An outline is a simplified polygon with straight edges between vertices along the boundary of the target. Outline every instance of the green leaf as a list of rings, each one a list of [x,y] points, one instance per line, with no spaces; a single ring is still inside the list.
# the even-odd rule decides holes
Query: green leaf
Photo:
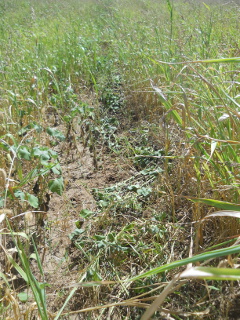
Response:
[[[22,202],[23,201],[25,200],[25,193],[23,191],[19,190],[18,190],[14,192],[14,194],[16,198],[20,198]]]
[[[109,202],[104,200],[100,200],[98,203],[98,204],[100,208],[104,208],[108,207],[109,203]]]
[[[131,191],[137,192],[140,187],[141,189],[140,185],[131,185],[126,188]]]
[[[48,185],[49,189],[53,192],[55,192],[59,195],[62,195],[64,188],[64,184],[62,176],[61,178],[57,178],[53,180],[49,181]]]
[[[36,123],[31,123],[26,126],[22,128],[18,131],[18,135],[21,136],[25,135],[28,132],[33,129],[37,130],[35,131],[39,133],[42,131],[42,127],[38,124]]]
[[[46,288],[47,287],[51,287],[49,283],[43,282],[45,283],[39,283],[39,288],[42,289]]]
[[[75,224],[78,229],[80,229],[83,224],[83,221],[79,220],[75,221]]]
[[[57,159],[58,157],[58,153],[55,151],[51,149],[48,149],[49,155],[52,157],[50,158]]]
[[[30,131],[32,127],[30,126],[32,125],[28,125],[22,128],[18,131],[18,135],[21,136],[25,135],[28,131]]]
[[[22,292],[18,294],[18,297],[21,302],[27,302],[28,298],[28,294],[26,292]]]
[[[107,236],[101,235],[94,235],[94,238],[98,241],[104,240],[106,237]]]
[[[48,127],[46,130],[47,133],[51,136],[56,138],[61,141],[65,140],[65,137],[62,132],[53,128]]]
[[[178,267],[183,266],[188,264],[215,258],[225,256],[232,254],[239,253],[240,251],[240,245],[238,245],[227,248],[220,249],[199,254],[190,258],[188,258],[172,262],[173,263],[166,264],[156,268],[150,270],[142,274],[136,276],[126,281],[133,281],[147,277],[158,274],[162,272],[168,271],[174,269]]]
[[[39,207],[39,202],[37,197],[28,193],[26,193],[27,199],[27,200],[32,207],[37,208]]]
[[[46,148],[34,147],[33,150],[33,154],[34,156],[46,161],[50,159],[49,151],[48,147],[46,150]]]
[[[157,176],[158,174],[163,172],[163,169],[159,167],[160,168],[148,168],[141,171],[140,172],[141,174],[145,176],[146,175],[153,175]]]
[[[222,209],[227,210],[240,211],[240,205],[238,204],[233,204],[228,202],[220,201],[212,199],[199,198],[187,197],[189,199],[194,202],[198,202],[206,204],[212,206]]]
[[[137,193],[138,195],[142,195],[142,196],[146,197],[150,195],[152,191],[152,188],[148,187],[143,187],[139,189],[138,188]]]
[[[225,268],[205,267],[193,267],[183,272],[181,275],[182,278],[196,278],[200,279],[217,280],[240,280],[240,271],[239,269],[229,268]]]
[[[54,174],[59,175],[63,172],[62,171],[61,167],[59,163],[58,163],[51,168],[51,169]]]
[[[94,212],[91,212],[93,211],[86,209],[84,209],[80,211],[79,215],[83,218],[87,218],[94,214]]]
[[[36,130],[36,132],[40,133],[40,132],[44,131],[43,130],[42,126],[37,123],[36,124],[35,122],[31,124],[31,127]]]
[[[31,154],[26,146],[21,146],[23,147],[19,148],[18,153],[18,155],[20,159],[31,160]]]
[[[4,198],[2,197],[0,197],[0,207],[1,209],[4,205]]]
[[[37,258],[36,253],[33,253],[28,257],[31,258],[37,261]]]
[[[208,288],[216,291],[220,291],[220,289],[214,286],[209,285]]]
[[[73,239],[78,237],[80,235],[84,233],[86,231],[83,229],[78,229],[78,228],[74,230],[69,236],[70,240],[74,240]]]

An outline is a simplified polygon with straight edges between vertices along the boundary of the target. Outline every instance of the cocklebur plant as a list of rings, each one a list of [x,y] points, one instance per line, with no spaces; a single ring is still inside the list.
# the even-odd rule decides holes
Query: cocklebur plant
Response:
[[[39,125],[32,124],[20,130],[20,134],[24,134],[24,138],[18,142],[18,138],[11,134],[6,135],[1,137],[0,143],[1,153],[9,159],[10,163],[9,169],[8,177],[6,177],[5,169],[1,169],[1,187],[4,188],[5,194],[2,193],[0,198],[2,207],[6,207],[7,201],[13,201],[18,198],[21,201],[26,202],[31,206],[36,209],[40,207],[43,194],[47,192],[55,192],[61,195],[64,188],[61,168],[58,161],[58,156],[56,152],[47,146],[41,146],[33,135],[35,130],[44,131]],[[54,138],[62,140],[64,137],[61,132],[50,127],[45,130],[47,134]],[[32,192],[29,186],[29,184],[32,185]]]
[[[25,227],[30,223],[38,230],[39,221],[36,216],[47,210],[47,204],[44,196],[54,192],[60,195],[63,193],[64,186],[61,167],[58,160],[58,154],[48,146],[41,145],[39,139],[39,135],[62,141],[65,138],[62,133],[54,128],[48,127],[45,129],[34,123],[32,123],[21,129],[16,135],[12,134],[6,134],[0,137],[0,153],[10,160],[8,167],[0,169],[0,214],[1,234],[0,243],[5,255],[2,261],[2,266],[5,270],[6,275],[0,274],[1,277],[9,288],[9,292],[4,294],[5,301],[7,296],[12,297],[13,301],[17,298],[24,303],[32,299],[32,295],[37,305],[38,311],[42,319],[48,319],[46,304],[46,300],[45,289],[47,285],[44,280],[44,275],[40,258],[35,243],[35,241],[31,234],[33,230]],[[18,274],[20,278],[25,281],[27,288],[30,288],[32,293],[28,289],[17,293],[10,284],[12,280],[12,275],[10,270],[14,268]],[[32,273],[31,259],[35,259],[40,273],[41,281],[37,280],[36,276]],[[12,309],[9,314],[13,313],[16,319],[20,319],[21,313],[18,302],[15,306],[11,303]],[[30,305],[24,312],[36,313]],[[34,252],[31,255],[30,246],[34,246]],[[4,315],[5,309],[2,310]]]

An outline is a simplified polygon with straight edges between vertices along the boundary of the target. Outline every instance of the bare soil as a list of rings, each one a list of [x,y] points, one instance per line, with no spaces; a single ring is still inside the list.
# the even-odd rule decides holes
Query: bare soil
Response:
[[[65,189],[62,195],[52,194],[48,206],[47,214],[44,219],[44,223],[40,237],[39,243],[45,243],[43,247],[39,246],[40,255],[42,259],[43,268],[45,275],[45,281],[51,286],[47,288],[48,309],[53,312],[57,312],[66,299],[69,293],[79,281],[83,270],[79,270],[79,249],[73,246],[69,236],[76,228],[76,221],[80,222],[82,229],[86,228],[88,221],[84,221],[79,215],[82,209],[87,209],[93,212],[97,210],[96,202],[91,192],[93,188],[104,188],[127,178],[131,175],[132,170],[126,163],[121,165],[118,157],[100,152],[97,171],[94,164],[94,158],[88,147],[83,147],[83,143],[75,141],[75,144],[63,142],[56,147],[59,154],[59,159],[65,184]],[[64,311],[78,310],[84,307],[94,306],[93,295],[93,291],[88,289],[83,292],[82,288],[76,295],[78,298],[73,298]],[[76,315],[72,315],[67,319],[81,319]],[[38,274],[37,265],[33,261],[33,267]],[[78,300],[79,296],[84,296],[83,301]],[[90,291],[88,295],[87,291]]]

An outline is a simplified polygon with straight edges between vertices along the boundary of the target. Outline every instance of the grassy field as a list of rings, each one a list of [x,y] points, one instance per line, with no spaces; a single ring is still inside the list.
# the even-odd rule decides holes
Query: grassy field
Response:
[[[240,5],[238,1],[128,0],[1,0],[0,7],[0,263],[0,318],[5,320],[62,319],[239,319],[239,240],[240,122]]]

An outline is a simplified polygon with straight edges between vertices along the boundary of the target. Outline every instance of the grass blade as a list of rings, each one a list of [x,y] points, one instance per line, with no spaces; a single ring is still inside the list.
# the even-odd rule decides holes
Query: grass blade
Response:
[[[224,210],[226,211],[222,210],[224,211],[218,211],[208,215],[202,219],[206,219],[212,217],[227,217],[240,218],[240,212],[238,211]]]
[[[147,277],[163,272],[168,271],[175,268],[186,265],[190,263],[193,263],[210,259],[212,259],[224,256],[233,254],[240,253],[240,245],[236,245],[238,246],[233,246],[231,247],[203,253],[197,255],[190,258],[188,258],[176,261],[173,262],[150,270],[140,275],[134,277],[127,281],[133,281]]]
[[[240,279],[240,271],[239,269],[227,268],[223,268],[203,267],[194,267],[190,269],[185,271],[181,274],[181,278],[194,278],[210,280],[226,280],[235,281],[233,280],[239,281]]]
[[[238,204],[234,204],[227,202],[211,199],[200,198],[186,197],[190,200],[194,202],[198,202],[206,204],[212,206],[222,209],[227,210],[240,211],[240,205]]]

